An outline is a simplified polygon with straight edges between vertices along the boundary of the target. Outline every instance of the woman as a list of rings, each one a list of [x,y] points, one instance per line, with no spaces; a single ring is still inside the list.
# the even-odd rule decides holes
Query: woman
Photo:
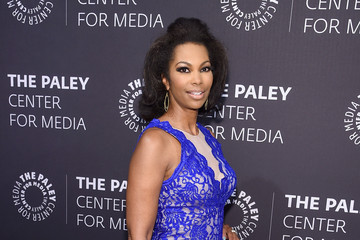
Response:
[[[220,145],[210,132],[197,122],[198,113],[208,111],[214,107],[223,90],[227,72],[227,59],[223,46],[210,34],[206,25],[197,19],[191,19],[179,18],[169,26],[167,32],[153,43],[146,57],[144,71],[145,86],[140,104],[142,116],[145,120],[151,121],[140,137],[130,163],[127,194],[127,223],[130,240],[145,239],[238,239],[236,235],[228,225],[223,225],[224,204],[236,185],[236,177],[234,172],[223,157]]]

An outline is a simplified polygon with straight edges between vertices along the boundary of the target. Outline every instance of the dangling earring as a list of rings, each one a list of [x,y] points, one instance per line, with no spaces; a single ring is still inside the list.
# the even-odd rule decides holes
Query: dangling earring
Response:
[[[168,93],[167,91],[164,99],[164,109],[166,113],[168,111],[169,103],[169,98]]]
[[[205,111],[207,111],[208,105],[208,99],[206,99],[204,106]]]

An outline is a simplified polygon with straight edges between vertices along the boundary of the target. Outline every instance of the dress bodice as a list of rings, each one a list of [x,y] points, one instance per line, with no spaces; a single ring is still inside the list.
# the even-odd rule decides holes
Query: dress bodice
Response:
[[[169,122],[153,119],[149,124],[144,131],[149,128],[156,127],[162,129],[176,138],[179,142],[181,146],[181,159],[172,176],[163,182],[160,192],[157,215],[154,229],[152,239],[189,239],[208,240],[212,239],[221,240],[224,214],[224,206],[226,201],[230,196],[236,184],[236,176],[234,171],[229,165],[223,156],[220,143],[214,138],[208,130],[199,124],[198,127],[205,137],[206,142],[210,147],[213,155],[218,162],[220,171],[223,176],[220,181],[216,180],[214,172],[203,155],[198,153],[193,143],[186,138],[183,132],[173,128]]]

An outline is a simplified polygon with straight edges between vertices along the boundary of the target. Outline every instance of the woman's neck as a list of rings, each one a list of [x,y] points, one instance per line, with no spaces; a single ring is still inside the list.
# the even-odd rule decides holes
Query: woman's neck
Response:
[[[196,110],[181,110],[169,109],[166,113],[159,118],[159,120],[164,121],[168,121],[171,125],[173,127],[189,133],[193,135],[197,135],[198,133],[197,120],[198,115],[198,111]]]

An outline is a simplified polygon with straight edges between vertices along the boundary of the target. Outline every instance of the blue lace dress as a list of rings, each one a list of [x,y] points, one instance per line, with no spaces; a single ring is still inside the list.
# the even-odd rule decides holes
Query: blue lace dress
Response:
[[[220,143],[213,137],[209,131],[199,124],[198,127],[204,135],[206,141],[211,148],[214,156],[219,162],[219,171],[225,175],[220,181],[215,180],[214,171],[208,165],[207,161],[202,155],[198,153],[194,145],[185,136],[182,132],[174,128],[166,121],[161,122],[157,119],[152,120],[144,131],[149,128],[156,127],[162,129],[175,137],[181,143],[181,161],[170,178],[164,181],[160,192],[157,216],[153,232],[152,239],[179,239],[218,240],[222,240],[222,233],[224,214],[224,206],[226,201],[230,196],[236,184],[236,175],[223,156]]]

